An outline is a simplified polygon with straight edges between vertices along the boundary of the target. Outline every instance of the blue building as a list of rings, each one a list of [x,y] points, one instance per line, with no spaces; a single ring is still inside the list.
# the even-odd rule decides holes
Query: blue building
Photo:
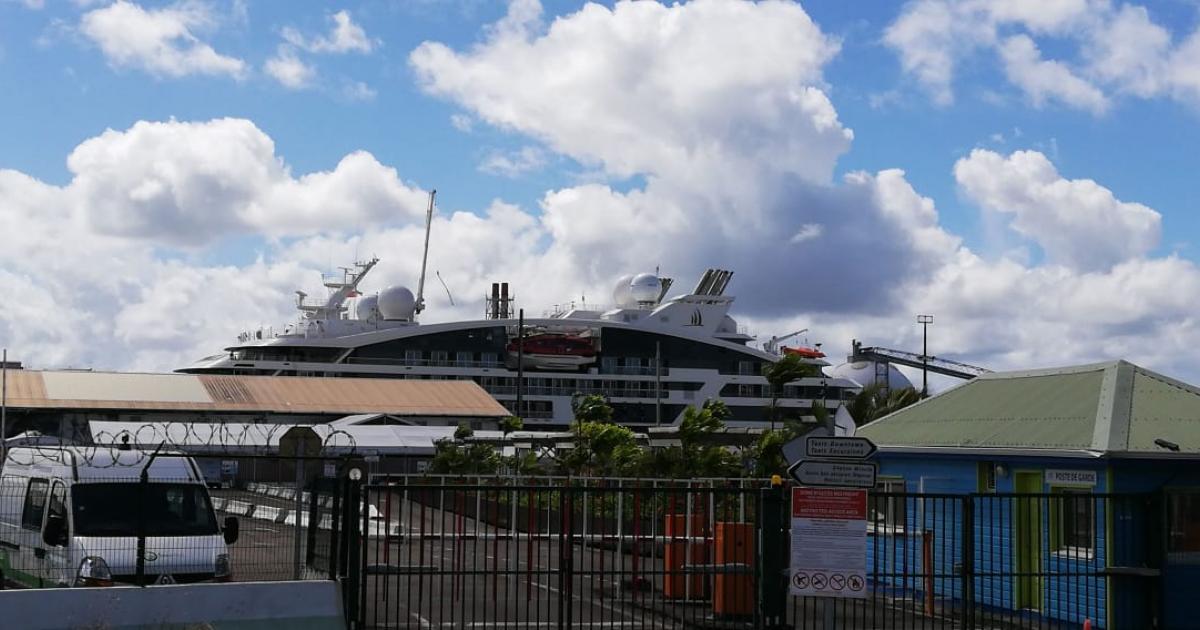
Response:
[[[1200,389],[1122,361],[1066,368],[985,375],[860,428],[859,433],[879,445],[880,482],[872,502],[870,536],[878,587],[933,597],[952,606],[968,602],[984,616],[1030,617],[1111,628],[1144,628],[1156,620],[1163,628],[1200,628],[1200,434]]]

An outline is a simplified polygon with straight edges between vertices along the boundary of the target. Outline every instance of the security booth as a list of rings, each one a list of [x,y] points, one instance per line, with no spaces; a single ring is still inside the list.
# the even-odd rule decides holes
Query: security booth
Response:
[[[1006,620],[1034,618],[1101,628],[1140,628],[1157,619],[1162,627],[1185,627],[1200,614],[1200,603],[1193,595],[1200,567],[1200,389],[1121,360],[1064,368],[987,374],[860,428],[859,433],[879,445],[880,476],[870,513],[873,548],[887,550],[872,560],[884,567],[903,562],[922,566],[923,575],[963,576],[967,579],[912,580],[890,579],[888,587],[979,609],[975,615]]]

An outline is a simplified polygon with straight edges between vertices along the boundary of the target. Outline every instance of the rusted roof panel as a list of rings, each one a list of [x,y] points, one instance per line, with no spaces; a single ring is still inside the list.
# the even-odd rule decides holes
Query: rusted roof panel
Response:
[[[28,370],[9,370],[8,375],[8,406],[13,408],[56,409],[159,410],[230,412],[258,412],[345,415],[364,413],[383,413],[405,416],[446,416],[503,417],[510,413],[474,382],[462,380],[451,381],[355,378],[113,373],[109,372],[47,372]],[[53,381],[54,388],[47,388],[47,381]],[[179,392],[190,392],[185,398]]]

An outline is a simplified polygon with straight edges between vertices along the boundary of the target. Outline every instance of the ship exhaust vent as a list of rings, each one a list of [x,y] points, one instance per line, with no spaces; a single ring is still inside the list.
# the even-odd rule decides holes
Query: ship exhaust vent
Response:
[[[723,295],[733,275],[732,271],[716,269],[708,269],[703,276],[693,291],[693,295],[719,296]]]

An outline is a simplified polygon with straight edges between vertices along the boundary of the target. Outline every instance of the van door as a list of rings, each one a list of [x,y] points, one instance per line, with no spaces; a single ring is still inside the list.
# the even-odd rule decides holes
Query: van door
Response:
[[[46,508],[45,518],[41,532],[41,542],[46,548],[45,564],[47,580],[57,586],[70,586],[74,580],[74,569],[71,565],[70,548],[71,533],[67,508],[66,489],[62,481],[56,480],[52,486]]]
[[[27,586],[39,588],[44,587],[46,582],[46,547],[40,535],[44,518],[49,486],[49,480],[40,478],[31,478],[28,482],[24,503],[22,508],[18,558],[19,566],[14,568],[14,575]]]

